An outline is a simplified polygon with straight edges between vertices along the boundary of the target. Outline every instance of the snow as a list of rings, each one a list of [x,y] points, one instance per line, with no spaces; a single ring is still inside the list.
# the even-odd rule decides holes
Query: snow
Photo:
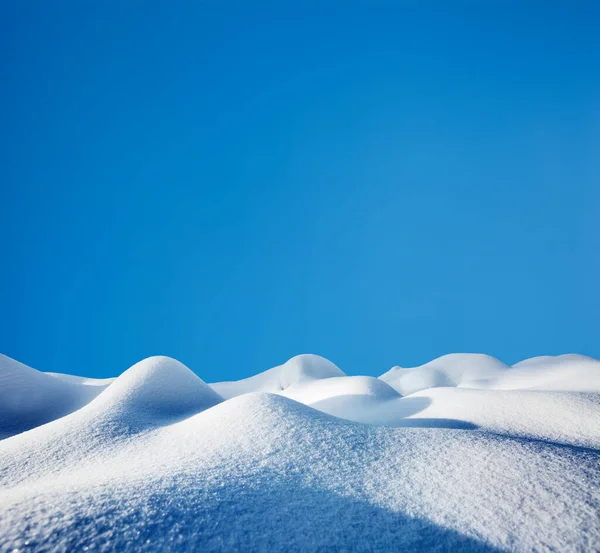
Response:
[[[224,398],[228,399],[244,393],[261,391],[277,393],[292,386],[320,379],[346,375],[339,368],[330,361],[320,356],[311,354],[303,354],[291,358],[287,362],[256,375],[239,381],[231,382],[224,382],[212,384],[212,388]]]
[[[475,380],[497,378],[509,367],[500,361],[490,356],[481,354],[448,354],[421,366],[407,369],[396,366],[379,378],[388,383],[404,396],[422,390],[435,387],[456,386]]]
[[[40,372],[4,355],[0,354],[0,439],[25,431],[71,413],[89,402],[95,397],[109,384],[111,380],[90,382],[94,379],[80,379],[76,377]]]
[[[584,392],[598,392],[600,388],[600,361],[583,355],[569,354],[552,357],[540,357],[526,360],[516,364],[508,371],[495,381],[479,384],[484,384],[495,389],[527,389]]]
[[[413,369],[394,369],[381,377],[347,376],[334,364],[318,356],[298,356],[277,367],[238,382],[208,384],[177,360],[158,356],[141,361],[115,379],[102,382],[38,372],[3,356],[0,366],[0,423],[14,435],[0,442],[0,552],[9,551],[409,551],[592,551],[600,549],[600,362],[581,356],[538,358],[509,367],[489,356],[454,354]],[[10,395],[23,399],[9,404]]]
[[[510,367],[493,357],[482,354],[448,354],[418,367],[408,368],[394,367],[379,377],[404,395],[436,387],[466,387],[490,389],[530,389],[550,391],[596,392],[600,390],[600,361],[583,355],[571,354],[556,356],[543,356],[525,360]]]

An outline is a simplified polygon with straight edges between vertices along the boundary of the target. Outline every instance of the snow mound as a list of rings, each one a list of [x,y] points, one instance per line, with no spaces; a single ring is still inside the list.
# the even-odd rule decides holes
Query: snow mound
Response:
[[[99,382],[90,383],[88,379],[64,379],[56,375],[40,372],[0,353],[0,439],[17,434],[64,416],[84,406],[97,396],[108,384]]]
[[[61,464],[75,465],[89,459],[104,455],[118,444],[131,442],[132,438],[190,417],[223,401],[221,397],[186,366],[172,358],[158,356],[144,359],[127,370],[92,401],[77,411],[39,427],[5,440],[5,459],[0,454],[0,467],[4,466],[20,476],[14,478],[20,480],[43,475],[50,477]],[[19,464],[19,450],[23,461]]]
[[[551,391],[600,392],[600,361],[586,356],[575,354],[564,354],[566,355],[536,357],[517,363],[508,371],[495,380],[488,382],[481,382],[478,387],[489,387],[495,389],[531,389]]]
[[[509,367],[496,358],[483,354],[465,354],[451,354],[445,355],[418,367],[408,368],[394,367],[379,377],[403,395],[408,395],[429,388],[466,385],[469,381],[493,378],[497,377]]]
[[[542,356],[524,360],[510,367],[493,357],[482,354],[449,354],[436,359],[419,367],[409,368],[394,367],[379,377],[403,395],[407,395],[432,388],[441,387],[459,387],[481,389],[512,390],[523,389],[545,391],[576,392],[600,392],[600,361],[583,355],[571,354],[556,356]]]
[[[285,396],[308,405],[312,405],[321,401],[342,396],[357,396],[376,401],[385,401],[400,397],[398,393],[386,383],[374,377],[362,376],[344,376],[342,377],[331,377],[326,379],[309,381],[303,384],[296,384],[285,389],[281,394]]]
[[[146,416],[162,418],[188,416],[213,406],[222,401],[221,397],[209,386],[187,367],[175,359],[163,356],[155,356],[140,361],[122,374],[94,401],[93,408],[100,408],[112,413],[131,414],[137,417]]]
[[[230,382],[223,382],[211,384],[211,386],[218,394],[227,399],[239,395],[251,392],[269,392],[278,393],[294,385],[298,385],[315,380],[341,376],[345,376],[342,370],[330,361],[320,356],[312,354],[302,354],[291,358],[285,363],[246,379]]]
[[[391,405],[392,400],[400,399],[398,392],[381,380],[373,377],[361,376],[343,376],[311,381],[291,386],[279,393],[285,396],[310,406],[325,413],[356,422],[377,423],[392,425],[398,417],[403,418],[406,414],[401,408],[383,417],[379,415]]]
[[[98,396],[76,410],[0,442],[0,551],[58,552],[95,550],[100,552],[261,551],[447,551],[508,552],[600,550],[600,390],[596,386],[598,361],[580,356],[534,359],[509,367],[490,357],[464,354],[443,357],[415,369],[395,369],[382,378],[347,376],[334,364],[318,356],[300,356],[249,379],[209,386],[177,360],[166,357],[147,358],[107,383],[40,373],[14,362],[3,365],[3,381],[21,392],[41,386],[46,394],[55,387],[94,388]],[[30,409],[14,410],[11,419],[27,418]],[[45,408],[55,409],[64,396],[54,395]],[[0,398],[9,397],[2,386]]]
[[[33,450],[24,447],[26,434],[0,442],[0,466],[5,467],[0,482],[0,550],[77,551],[92,547],[100,551],[210,551],[233,550],[272,551],[326,550],[527,552],[541,550],[596,550],[600,544],[597,519],[600,455],[595,451],[480,432],[422,428],[389,428],[358,424],[331,417],[279,394],[247,393],[186,418],[122,440],[107,439],[105,447],[75,461],[69,450],[82,444],[76,434],[58,450],[49,442]],[[21,467],[28,463],[30,472],[23,478]],[[54,465],[54,473],[45,475],[49,461]],[[37,430],[58,427],[59,420]],[[80,436],[87,422],[81,419]],[[19,441],[21,447],[6,447]]]

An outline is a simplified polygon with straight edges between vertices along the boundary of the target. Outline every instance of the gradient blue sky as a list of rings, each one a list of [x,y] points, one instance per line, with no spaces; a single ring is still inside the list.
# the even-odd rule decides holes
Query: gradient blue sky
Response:
[[[380,374],[395,364],[416,365],[448,352],[486,352],[511,363],[532,355],[577,352],[600,357],[600,12],[595,2],[496,2],[391,3],[353,2],[298,3],[164,2],[14,2],[2,2],[0,17],[1,194],[0,209],[0,351],[44,371],[61,371],[97,377],[115,375],[143,357],[162,353],[180,359],[207,381],[242,378],[303,352],[322,353],[350,374]]]

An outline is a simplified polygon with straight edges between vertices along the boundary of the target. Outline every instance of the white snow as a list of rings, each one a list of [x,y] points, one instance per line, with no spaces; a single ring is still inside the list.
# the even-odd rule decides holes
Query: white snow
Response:
[[[394,368],[380,378],[346,375],[334,364],[318,356],[297,356],[284,364],[244,380],[207,385],[187,367],[168,357],[155,357],[139,362],[114,380],[98,381],[40,372],[5,357],[0,358],[0,428],[8,437],[0,442],[0,552],[9,551],[413,551],[594,551],[600,549],[600,362],[583,356],[539,357],[510,367],[486,355],[454,354],[412,369]]]
[[[346,375],[338,367],[328,360],[320,356],[311,354],[306,354],[293,357],[283,364],[275,367],[256,375],[239,381],[214,383],[210,386],[223,397],[227,399],[244,393],[261,391],[266,392],[278,393],[291,386],[311,382],[315,380]]]
[[[436,359],[421,366],[407,369],[396,366],[386,373],[379,377],[388,383],[400,393],[406,395],[422,390],[435,387],[458,386],[474,380],[497,378],[509,367],[491,356],[480,354],[449,354]]]
[[[61,417],[78,409],[93,399],[110,383],[111,379],[104,381],[96,381],[63,375],[40,372],[8,357],[0,353],[0,439],[22,432]]]

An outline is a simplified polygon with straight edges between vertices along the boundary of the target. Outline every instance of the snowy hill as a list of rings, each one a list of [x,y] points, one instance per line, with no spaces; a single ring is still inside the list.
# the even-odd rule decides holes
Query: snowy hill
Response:
[[[346,376],[337,366],[319,356],[303,355],[245,380],[208,385],[182,363],[162,356],[141,361],[116,378],[103,381],[39,372],[6,357],[0,357],[0,433],[8,437],[0,441],[0,551],[313,551],[336,550],[381,551],[592,551],[600,549],[600,362],[577,355],[537,358],[510,366],[485,355],[453,354],[412,369],[395,368],[380,377]]]

